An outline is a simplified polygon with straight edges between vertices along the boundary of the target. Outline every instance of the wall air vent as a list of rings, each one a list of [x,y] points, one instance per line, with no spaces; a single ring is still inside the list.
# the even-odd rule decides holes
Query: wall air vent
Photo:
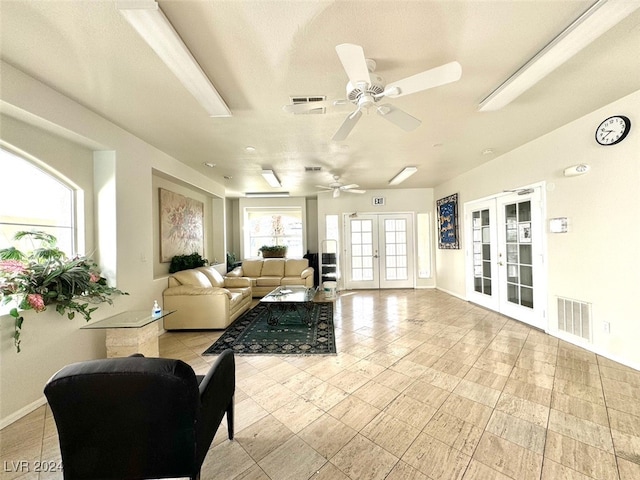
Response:
[[[592,341],[592,333],[593,329],[592,312],[591,304],[586,302],[574,300],[566,298],[557,297],[558,317],[558,330],[577,336],[590,342]]]
[[[305,172],[318,172],[322,170],[322,167],[318,166],[304,166]]]
[[[326,100],[326,96],[291,96],[290,99],[291,104],[309,104],[315,102],[322,102]],[[293,113],[297,115],[320,114],[326,114],[326,107],[320,105],[316,108],[312,108],[304,112]]]

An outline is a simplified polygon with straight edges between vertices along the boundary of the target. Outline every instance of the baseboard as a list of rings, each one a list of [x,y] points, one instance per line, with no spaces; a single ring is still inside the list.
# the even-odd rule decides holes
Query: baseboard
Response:
[[[468,301],[466,297],[451,291],[436,286],[435,288],[438,290],[448,294],[464,301]]]
[[[579,339],[570,335],[567,335],[560,331],[548,331],[547,333],[552,336],[577,346],[608,359],[626,366],[635,370],[640,371],[640,365],[610,353],[601,349],[595,347],[590,343]]]
[[[22,408],[10,415],[0,420],[0,429],[3,429],[8,426],[32,412],[38,408],[46,404],[46,399],[43,395],[42,397],[28,405]]]

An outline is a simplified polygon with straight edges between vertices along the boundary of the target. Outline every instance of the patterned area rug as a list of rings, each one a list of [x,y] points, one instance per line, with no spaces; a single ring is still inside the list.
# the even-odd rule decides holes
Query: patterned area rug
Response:
[[[239,318],[227,328],[221,337],[202,354],[205,355],[216,355],[228,348],[232,348],[236,354],[255,354],[262,355],[275,354],[298,355],[323,354],[335,354],[336,350],[333,320],[333,302],[314,303],[310,312],[312,323],[309,327],[295,310],[284,312],[279,316],[277,325],[271,327],[267,322],[268,316],[267,307],[260,303]]]

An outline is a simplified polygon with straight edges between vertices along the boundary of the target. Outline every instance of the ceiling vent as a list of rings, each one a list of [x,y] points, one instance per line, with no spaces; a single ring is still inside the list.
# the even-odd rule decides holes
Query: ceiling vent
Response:
[[[305,172],[318,172],[322,170],[322,167],[318,166],[305,166]]]
[[[309,104],[315,102],[322,102],[326,100],[326,96],[291,96],[290,99],[291,104],[295,105],[298,104]],[[320,114],[326,114],[326,106],[318,106],[318,108],[313,108],[309,110],[302,112],[293,114],[297,115]]]

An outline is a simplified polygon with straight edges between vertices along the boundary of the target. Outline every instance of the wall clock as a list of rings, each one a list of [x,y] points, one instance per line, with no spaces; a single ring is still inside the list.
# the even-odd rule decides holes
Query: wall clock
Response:
[[[612,116],[602,121],[596,130],[595,135],[595,139],[600,145],[609,146],[617,144],[624,140],[630,131],[631,123],[628,117],[620,115]]]

